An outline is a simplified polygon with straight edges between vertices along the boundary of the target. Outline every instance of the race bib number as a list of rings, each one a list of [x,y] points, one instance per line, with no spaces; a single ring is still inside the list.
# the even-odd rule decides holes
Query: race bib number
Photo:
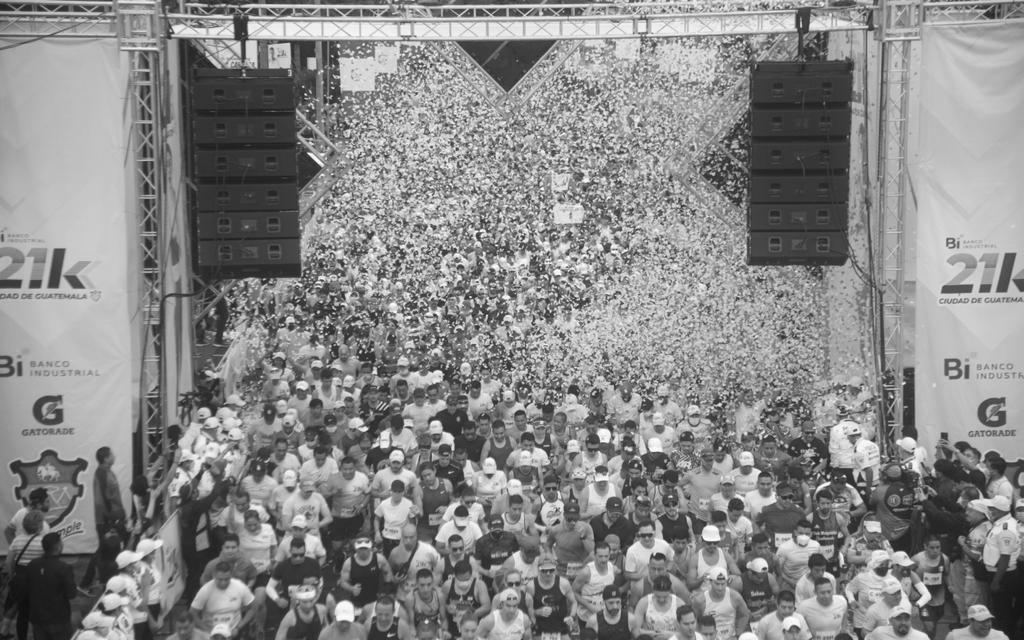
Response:
[[[234,619],[234,615],[231,613],[219,613],[213,615],[211,619],[212,624],[215,626],[219,624],[225,624],[229,626],[233,626]]]
[[[562,640],[562,634],[555,632],[542,632],[540,635],[540,640]]]
[[[927,586],[938,586],[942,584],[942,573],[929,572],[922,575],[922,582]]]
[[[346,519],[355,517],[356,513],[355,508],[340,508],[339,511],[339,517],[342,518],[346,518]]]
[[[775,533],[774,536],[776,550],[783,544],[793,539],[793,535],[790,533]]]
[[[431,526],[440,526],[442,522],[442,514],[434,513],[429,513],[428,516],[428,524]]]
[[[396,527],[387,527],[387,526],[383,528],[382,537],[390,539],[401,539],[401,532],[400,528]]]

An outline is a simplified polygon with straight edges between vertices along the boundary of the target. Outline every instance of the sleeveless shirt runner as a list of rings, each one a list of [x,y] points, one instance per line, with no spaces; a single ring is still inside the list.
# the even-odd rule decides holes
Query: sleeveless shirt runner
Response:
[[[493,627],[488,637],[493,640],[521,640],[529,627],[529,619],[526,614],[521,610],[516,610],[515,618],[510,622],[505,622],[501,616],[501,611],[495,611],[490,614],[493,620]]]
[[[506,438],[506,442],[505,445],[501,446],[496,445],[492,437],[489,440],[490,446],[489,457],[493,458],[498,469],[504,469],[508,458],[514,450],[514,446],[510,438]]]
[[[380,630],[377,625],[377,620],[375,615],[369,622],[369,630],[367,636],[367,640],[399,640],[398,630],[399,622],[397,616],[393,618],[391,626],[386,630]]]
[[[455,580],[452,581],[447,598],[447,602],[449,606],[454,606],[455,610],[455,615],[448,614],[449,624],[449,631],[452,635],[457,637],[459,634],[459,623],[464,615],[471,613],[480,607],[481,603],[476,596],[476,579],[473,579],[469,585],[468,591],[463,594],[459,594],[455,588]]]
[[[367,565],[360,565],[354,555],[352,559],[349,583],[363,586],[359,595],[353,595],[352,600],[353,604],[360,607],[376,600],[381,581],[381,570],[378,564],[377,554],[373,553]]]
[[[656,608],[653,597],[648,600],[647,607],[641,626],[642,631],[654,634],[671,633],[675,631],[677,626],[676,617],[676,613],[677,607],[685,604],[681,599],[672,594],[670,605],[663,611]]]
[[[441,519],[444,512],[443,508],[439,513],[438,508],[446,507],[451,503],[451,497],[444,483],[439,481],[437,487],[433,489],[421,485],[423,513],[427,516],[421,519],[419,525],[420,531],[426,532],[430,531],[431,540],[442,523]]]
[[[756,622],[764,615],[770,612],[774,597],[770,583],[767,579],[760,583],[755,582],[749,578],[748,573],[742,574],[742,595],[751,613],[751,621]]]
[[[736,629],[736,610],[733,603],[730,590],[726,592],[721,601],[715,601],[712,597],[710,592],[705,594],[705,614],[711,615],[715,618],[718,640],[735,640],[737,636]]]
[[[600,611],[597,615],[597,636],[598,640],[622,640],[631,637],[628,622],[628,612],[624,609],[620,610],[619,621],[612,623],[608,622],[605,617],[605,611]]]
[[[591,605],[600,609],[603,605],[603,599],[602,594],[604,587],[614,584],[615,576],[613,566],[609,563],[605,574],[599,573],[593,561],[585,565],[589,572],[589,582],[581,588],[581,597]],[[587,620],[591,619],[590,610],[580,607],[581,618]]]
[[[535,612],[542,607],[552,607],[553,611],[549,617],[536,616],[536,630],[541,633],[549,633],[553,632],[568,633],[568,629],[564,619],[568,613],[567,598],[560,588],[560,579],[556,577],[555,583],[548,589],[544,589],[539,583],[539,579],[534,579],[533,607]]]
[[[313,612],[312,618],[308,621],[304,621],[299,615],[297,610],[293,610],[296,622],[286,633],[287,640],[317,640],[323,627],[323,620],[319,606]]]
[[[428,622],[440,628],[441,624],[441,606],[440,599],[435,590],[431,591],[429,601],[423,601],[418,590],[413,594],[413,605],[414,627],[419,628],[423,622]]]
[[[710,563],[706,560],[703,550],[697,552],[697,577],[704,577],[712,567],[719,567],[723,569],[728,573],[728,565],[724,551],[720,548],[716,548],[717,558],[714,562]]]

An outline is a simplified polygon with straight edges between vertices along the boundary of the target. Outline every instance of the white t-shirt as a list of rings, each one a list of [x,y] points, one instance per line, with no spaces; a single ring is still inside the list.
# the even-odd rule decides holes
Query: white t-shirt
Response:
[[[631,545],[628,549],[626,553],[624,568],[626,572],[633,572],[641,574],[645,574],[651,557],[654,553],[663,553],[666,557],[669,563],[673,561],[675,553],[670,544],[662,539],[655,538],[653,546],[650,549],[646,548],[638,541]]]
[[[929,636],[923,632],[912,628],[907,635],[903,636],[897,635],[893,630],[892,626],[886,625],[875,629],[866,635],[865,640],[929,640]],[[988,640],[992,638],[991,632],[985,639]]]
[[[356,515],[355,507],[370,490],[370,481],[367,475],[357,470],[352,479],[347,481],[340,473],[329,479],[326,491],[332,494],[332,515],[341,518],[351,518]]]
[[[398,504],[393,503],[391,499],[383,500],[377,507],[375,511],[376,517],[383,519],[382,537],[391,540],[400,540],[402,528],[409,522],[412,514],[413,504],[409,499],[402,497]]]
[[[465,545],[468,548],[474,545],[476,541],[482,537],[483,533],[479,526],[474,522],[470,522],[464,529],[460,530],[456,527],[454,521],[448,521],[441,525],[435,538],[435,542],[441,545],[447,545],[449,538],[453,535],[458,534],[462,538]]]
[[[306,517],[310,533],[314,535],[319,535],[320,521],[330,518],[330,511],[324,496],[314,491],[309,498],[304,498],[298,490],[285,500],[281,508],[281,522],[290,527],[292,519],[297,515],[302,515]]]
[[[765,506],[776,503],[776,497],[774,492],[768,497],[763,496],[756,490],[746,493],[744,498],[748,506],[751,520],[756,521],[758,516]]]
[[[764,616],[752,627],[759,640],[784,640],[785,636],[782,627],[783,622],[775,612]],[[803,616],[799,613],[794,613],[791,615],[799,621],[801,629],[800,640],[809,640],[812,635]]]
[[[277,541],[276,535],[272,526],[268,524],[261,524],[259,533],[253,534],[244,528],[238,532],[239,540],[239,550],[241,555],[255,566],[258,572],[269,572],[272,558]]]
[[[319,537],[313,535],[307,534],[304,539],[305,543],[305,556],[322,563],[326,555],[326,549]],[[282,539],[278,546],[275,555],[276,562],[280,563],[288,559],[290,552],[290,545],[294,537],[291,533],[287,533]]]
[[[813,640],[834,640],[835,636],[842,631],[843,625],[848,607],[846,599],[841,596],[834,596],[831,606],[824,607],[814,598],[800,602],[797,607],[797,612],[803,616],[811,633]]]
[[[210,581],[201,587],[192,601],[191,608],[201,610],[203,623],[209,630],[218,624],[228,624],[233,631],[241,620],[242,608],[252,604],[254,600],[254,595],[244,583],[237,579],[232,578],[227,588],[222,590],[218,588],[215,581]]]

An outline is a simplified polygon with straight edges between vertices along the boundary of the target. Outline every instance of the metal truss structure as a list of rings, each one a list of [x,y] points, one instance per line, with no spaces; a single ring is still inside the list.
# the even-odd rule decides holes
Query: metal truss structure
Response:
[[[903,414],[903,316],[908,97],[911,46],[924,24],[965,25],[1024,19],[1024,1],[880,0],[879,5],[828,6],[818,2],[727,0],[614,3],[421,6],[417,4],[361,5],[260,4],[224,5],[185,3],[167,12],[156,0],[39,0],[0,5],[0,38],[81,37],[116,37],[130,64],[130,123],[133,172],[140,223],[139,234],[144,282],[145,349],[140,416],[147,460],[160,452],[163,430],[158,373],[162,358],[182,356],[161,352],[160,232],[164,217],[162,194],[168,185],[161,160],[162,98],[170,81],[162,51],[168,38],[193,40],[210,57],[229,67],[239,62],[232,46],[235,16],[247,16],[249,39],[260,41],[433,41],[443,49],[456,40],[569,40],[775,34],[794,32],[794,9],[811,6],[810,32],[868,30],[877,27],[882,59],[878,190],[880,209],[876,240],[881,249],[873,270],[883,291],[876,320],[883,343],[879,379],[884,379],[885,414],[889,429],[883,442],[901,433]],[[300,120],[301,144],[324,167],[304,197],[304,214],[345,174],[344,153],[312,122]],[[573,53],[572,43],[564,43],[515,89],[513,99],[524,101]],[[720,113],[683,148],[706,148],[732,118]],[[210,285],[197,309],[201,314],[226,293],[226,285]]]

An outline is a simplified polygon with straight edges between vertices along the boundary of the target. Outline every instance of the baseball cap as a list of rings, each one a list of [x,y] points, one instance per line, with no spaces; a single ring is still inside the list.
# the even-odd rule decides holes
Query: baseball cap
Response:
[[[794,616],[788,616],[783,620],[782,627],[783,630],[787,630],[791,629],[795,627],[801,628],[800,620]]]
[[[514,478],[509,480],[506,487],[507,493],[510,495],[523,495],[523,486],[521,481]]]
[[[700,415],[701,411],[699,405],[689,405],[686,410],[686,414],[689,416]]]
[[[491,528],[496,528],[494,527],[503,528],[504,526],[504,520],[502,514],[497,512],[492,512],[487,520],[488,524]]]
[[[706,542],[717,542],[721,541],[721,535],[718,527],[712,525],[708,525],[703,528],[701,535],[702,539]]]
[[[571,475],[572,479],[586,479],[587,475],[586,470],[580,467],[573,470]]]
[[[355,612],[353,603],[346,601],[340,601],[335,609],[335,617],[338,622],[353,622],[355,619]]]
[[[428,432],[431,435],[440,435],[444,433],[443,425],[439,420],[434,420],[429,423]]]
[[[482,471],[486,474],[494,474],[497,472],[497,468],[496,461],[492,458],[486,458],[482,465]]]
[[[567,514],[572,513],[578,515],[580,512],[580,508],[578,502],[571,502],[566,504],[563,511]]]
[[[997,495],[989,500],[988,501],[988,505],[990,509],[995,509],[1001,511],[1007,512],[1011,511],[1011,500],[1004,495]]]
[[[891,609],[889,616],[890,619],[902,616],[911,616],[911,610],[909,606],[902,602]]]
[[[439,455],[452,455],[452,448],[449,444],[445,443],[440,445],[437,450]]]
[[[292,469],[288,469],[283,472],[281,481],[283,486],[290,488],[296,486],[298,481],[298,476],[296,472]]]
[[[225,623],[221,623],[213,626],[211,630],[210,635],[212,637],[221,636],[219,637],[229,638],[231,635],[231,629],[229,625]]]
[[[102,610],[107,611],[112,611],[129,604],[130,600],[127,596],[122,596],[116,593],[107,593],[99,600]]]
[[[573,439],[568,441],[566,445],[566,453],[580,453],[580,444],[578,440]]]
[[[117,554],[115,561],[118,569],[122,569],[141,560],[142,555],[134,551],[125,550]]]
[[[602,597],[604,600],[615,599],[621,598],[621,594],[618,587],[612,584],[605,586],[602,591]]]
[[[608,473],[601,473],[599,472],[594,474],[594,482],[608,482],[610,478],[609,477]]]
[[[845,432],[846,436],[862,435],[862,431],[859,425],[855,424],[850,424],[845,427]]]
[[[359,537],[354,542],[354,547],[356,550],[363,549],[370,549],[373,545],[370,539],[366,537]]]
[[[407,357],[403,356],[397,360],[397,366],[402,367],[406,367],[410,366],[410,361]]]
[[[290,526],[294,528],[301,528],[305,529],[308,525],[308,520],[303,514],[299,514],[295,515],[291,521]]]
[[[146,538],[141,538],[136,546],[136,551],[140,556],[144,557],[163,546],[163,541],[161,540]]]
[[[900,581],[894,578],[890,577],[885,580],[882,588],[882,592],[888,594],[895,594],[900,592],[902,588]]]
[[[618,497],[614,496],[607,499],[606,504],[606,511],[622,511],[624,507],[622,499]]]
[[[1015,510],[1017,510],[1024,509],[1024,498],[1023,498],[1016,500],[1015,506]]]
[[[899,566],[908,567],[913,566],[915,563],[905,551],[896,551],[891,554],[890,559],[892,563]]]
[[[204,421],[212,417],[212,411],[207,407],[201,407],[197,410],[196,414],[197,420]]]
[[[747,569],[756,573],[765,573],[769,571],[769,566],[766,560],[760,557],[756,557],[746,564]]]
[[[968,620],[983,621],[994,619],[994,615],[990,611],[985,605],[977,604],[969,607],[967,613]]]
[[[112,626],[114,622],[114,617],[106,615],[99,611],[94,610],[88,614],[83,618],[81,623],[83,628],[87,629],[108,628]]]
[[[710,581],[724,580],[728,578],[728,574],[725,568],[718,566],[713,566],[707,571],[706,576]],[[705,531],[707,528],[705,526]]]
[[[557,562],[556,558],[552,555],[548,554],[544,554],[539,558],[538,563],[538,568],[549,567],[557,567]]]
[[[906,452],[911,453],[915,451],[917,447],[917,443],[915,439],[910,437],[904,437],[896,441],[897,446],[898,446]]]
[[[753,466],[755,462],[754,457],[752,453],[748,451],[742,451],[738,456],[738,461],[740,466]]]
[[[323,363],[322,361],[318,359],[319,360],[313,360],[310,364],[310,368],[315,369],[322,369],[323,367]]]
[[[721,477],[720,482],[719,480],[720,485],[735,485],[735,478],[731,475],[726,475]]]
[[[128,577],[122,574],[115,574],[108,579],[105,584],[105,591],[109,593],[119,593],[128,589],[131,584]]]
[[[391,452],[388,458],[390,462],[397,462],[404,463],[405,459],[405,456],[402,450],[397,449],[392,451]]]
[[[665,425],[665,418],[663,414],[659,412],[655,412],[652,416],[652,425]]]
[[[498,600],[505,603],[518,605],[520,601],[520,594],[514,589],[509,588],[500,593],[497,597]]]
[[[967,509],[973,510],[988,516],[988,509],[990,504],[988,500],[984,499],[975,499],[968,502]]]

